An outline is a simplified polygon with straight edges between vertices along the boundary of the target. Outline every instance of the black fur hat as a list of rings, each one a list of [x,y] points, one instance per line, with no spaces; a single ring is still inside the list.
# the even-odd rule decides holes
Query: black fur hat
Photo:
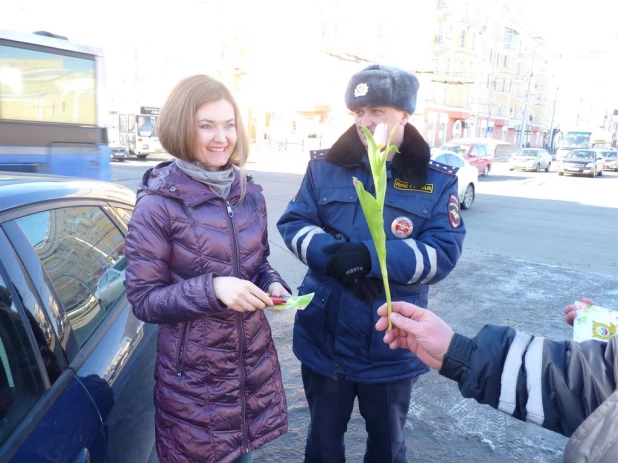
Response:
[[[419,86],[419,82],[416,76],[408,72],[395,67],[376,64],[373,64],[352,76],[346,90],[345,99],[346,106],[353,111],[361,107],[370,107],[383,106],[392,107],[413,114],[416,107],[417,93]]]

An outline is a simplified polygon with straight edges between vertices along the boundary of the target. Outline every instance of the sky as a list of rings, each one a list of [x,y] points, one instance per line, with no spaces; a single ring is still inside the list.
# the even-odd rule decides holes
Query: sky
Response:
[[[193,55],[197,49],[207,59],[217,59],[212,40],[230,35],[236,30],[261,30],[259,37],[267,46],[268,40],[274,40],[278,48],[287,47],[293,53],[295,47],[304,46],[307,51],[312,44],[302,44],[303,30],[294,30],[286,20],[273,20],[273,12],[277,10],[277,16],[304,15],[303,27],[311,27],[314,1],[265,0],[258,2],[247,0],[180,0],[143,3],[126,0],[109,0],[97,3],[80,0],[22,0],[4,3],[0,17],[0,28],[24,32],[44,30],[67,36],[74,41],[105,48],[109,85],[121,86],[131,77],[129,71],[134,55],[134,45],[138,44],[146,59],[167,56],[171,67],[178,73],[190,74]],[[507,2],[511,17],[532,36],[542,36],[545,48],[557,56],[556,71],[560,78],[557,111],[559,122],[568,123],[580,109],[597,113],[618,108],[618,95],[614,90],[618,59],[618,29],[615,24],[618,13],[618,3],[605,0],[589,0],[570,4],[562,0],[519,0],[515,2]],[[356,14],[370,11],[376,1],[357,0]],[[173,83],[163,77],[162,93],[166,94]],[[283,63],[268,63],[267,70],[278,70]],[[408,0],[410,5],[434,0]],[[285,40],[290,34],[296,34],[295,40]],[[475,0],[494,4],[495,0]],[[218,14],[211,14],[215,6]]]

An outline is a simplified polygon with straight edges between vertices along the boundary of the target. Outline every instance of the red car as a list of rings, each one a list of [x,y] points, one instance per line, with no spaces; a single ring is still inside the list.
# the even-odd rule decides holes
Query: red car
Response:
[[[487,176],[491,169],[495,156],[497,147],[501,145],[505,146],[509,144],[500,140],[486,139],[462,139],[454,139],[441,146],[440,149],[455,152],[461,156],[471,165],[477,168],[480,175]]]

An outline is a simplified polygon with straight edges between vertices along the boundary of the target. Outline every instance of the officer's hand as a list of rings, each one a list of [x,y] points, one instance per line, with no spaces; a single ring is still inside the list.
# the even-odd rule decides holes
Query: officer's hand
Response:
[[[379,296],[384,290],[383,284],[381,280],[373,278],[366,278],[366,277],[358,281],[352,289],[356,296],[363,301],[371,303],[378,299]]]
[[[336,279],[348,289],[352,289],[368,274],[371,269],[371,260],[369,251],[363,243],[335,243],[326,246],[322,249],[324,253],[332,255],[327,262],[325,268],[326,274]]]

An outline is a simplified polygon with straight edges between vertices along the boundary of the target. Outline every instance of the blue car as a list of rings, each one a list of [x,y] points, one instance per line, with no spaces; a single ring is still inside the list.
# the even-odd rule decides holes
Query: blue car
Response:
[[[154,440],[153,370],[156,352],[156,326],[143,323],[135,318],[126,297],[124,242],[135,199],[134,193],[123,187],[104,182],[62,177],[8,173],[0,173],[0,463],[148,462],[153,452]]]

